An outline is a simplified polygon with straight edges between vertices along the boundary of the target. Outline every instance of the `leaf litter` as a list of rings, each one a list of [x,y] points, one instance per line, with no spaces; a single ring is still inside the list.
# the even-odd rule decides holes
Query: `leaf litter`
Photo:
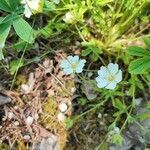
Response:
[[[16,90],[7,91],[7,95],[12,99],[10,104],[4,106],[5,115],[2,119],[1,127],[1,133],[0,137],[1,141],[9,145],[10,149],[18,148],[22,150],[27,149],[50,150],[64,149],[67,139],[67,129],[64,120],[62,116],[66,118],[70,116],[72,111],[72,96],[75,88],[74,81],[74,75],[69,76],[65,76],[63,72],[59,69],[59,59],[66,57],[66,54],[60,50],[58,50],[53,59],[46,58],[40,63],[38,65],[25,68],[18,77],[25,76],[26,81],[16,81],[18,84]],[[17,78],[18,80],[22,80],[22,78]]]

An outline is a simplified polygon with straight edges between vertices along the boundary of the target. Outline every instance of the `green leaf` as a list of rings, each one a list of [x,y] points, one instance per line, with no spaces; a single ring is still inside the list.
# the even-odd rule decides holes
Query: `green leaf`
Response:
[[[19,2],[19,0],[9,0],[10,8],[11,6],[12,11],[15,11],[18,6]]]
[[[6,31],[8,27],[11,26],[10,22],[8,22],[6,23],[0,24],[0,35],[4,33],[2,32],[5,32],[5,29]]]
[[[16,71],[17,69],[18,71],[18,68],[22,67],[24,63],[22,60],[20,63],[20,59],[16,59],[18,60],[12,60],[10,63],[10,73],[13,75]]]
[[[113,134],[112,137],[112,142],[116,144],[121,145],[123,141],[123,137],[119,134]]]
[[[92,52],[91,49],[88,48],[82,51],[82,56],[86,56],[90,54]]]
[[[15,16],[15,15],[10,14],[8,15],[1,20],[0,24],[7,23],[8,22],[12,23],[13,19]]]
[[[144,37],[143,40],[148,49],[150,50],[150,38],[146,37]]]
[[[0,0],[0,10],[6,11],[7,12],[11,12],[11,9],[7,2],[4,0]],[[13,1],[15,0],[11,0]]]
[[[143,114],[138,114],[137,118],[141,120],[142,121],[146,119],[150,119],[150,113],[141,113]]]
[[[150,56],[150,52],[147,51],[140,47],[136,46],[130,46],[128,49],[128,51],[129,55],[136,56]]]
[[[70,129],[73,125],[74,123],[72,119],[68,118],[66,120],[65,118],[65,123],[67,128]]]
[[[129,72],[132,74],[141,74],[145,73],[146,70],[150,68],[150,57],[145,57],[143,58],[142,58],[132,61],[129,66]]]
[[[0,47],[0,60],[4,59],[4,57],[2,49]]]
[[[12,46],[14,50],[17,50],[15,51],[19,52],[23,51],[26,46],[26,50],[30,50],[29,49],[33,48],[33,44],[27,44],[26,42],[21,39],[18,39],[20,40],[16,43],[12,45],[14,46]]]
[[[0,17],[0,25],[2,23],[5,17]]]
[[[55,9],[56,7],[54,3],[47,0],[45,0],[44,6],[45,4],[44,9],[46,11],[51,11]]]
[[[113,106],[118,109],[122,111],[126,109],[126,105],[123,104],[119,99],[115,99],[114,101],[113,99]]]
[[[78,101],[81,106],[83,106],[87,103],[87,99],[83,98],[80,98],[79,101]]]
[[[98,59],[98,54],[93,53],[89,56],[91,57],[93,61],[97,61]]]
[[[1,37],[0,35],[0,60],[3,59],[4,59],[3,53],[2,50],[5,45],[5,42],[10,30],[11,26],[11,24],[7,23],[5,24],[0,24],[0,31],[1,29],[0,33]],[[1,30],[2,29],[4,30]]]
[[[23,40],[29,43],[33,43],[35,38],[35,36],[34,32],[32,28],[25,20],[20,17],[19,18],[14,20],[13,22],[13,26],[18,36]]]

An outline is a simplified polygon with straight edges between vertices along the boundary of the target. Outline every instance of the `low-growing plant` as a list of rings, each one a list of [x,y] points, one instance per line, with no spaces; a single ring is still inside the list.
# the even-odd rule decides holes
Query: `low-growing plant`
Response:
[[[150,39],[148,38],[143,38],[145,44],[145,48],[140,47],[136,46],[132,46],[128,48],[128,51],[129,55],[133,56],[137,56],[137,59],[131,62],[129,68],[129,72],[133,74],[140,74],[144,73],[148,71],[149,72],[148,68],[149,70],[150,68]]]

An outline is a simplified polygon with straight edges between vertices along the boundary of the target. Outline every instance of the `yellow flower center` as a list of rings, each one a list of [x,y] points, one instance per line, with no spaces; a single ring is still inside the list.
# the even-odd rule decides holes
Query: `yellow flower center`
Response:
[[[108,82],[109,80],[110,82],[114,80],[116,78],[112,75],[111,74],[108,78]]]
[[[75,69],[77,67],[78,63],[79,62],[71,64],[72,68]]]

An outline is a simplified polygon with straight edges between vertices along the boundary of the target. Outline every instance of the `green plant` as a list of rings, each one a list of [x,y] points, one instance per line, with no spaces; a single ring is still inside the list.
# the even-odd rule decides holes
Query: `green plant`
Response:
[[[148,38],[143,38],[144,42],[146,47],[144,48],[136,46],[130,46],[128,49],[128,51],[129,55],[133,56],[137,56],[137,59],[132,61],[129,66],[129,72],[133,74],[142,74],[147,72],[150,67],[150,39]]]
[[[17,35],[23,40],[29,43],[33,43],[35,38],[35,35],[33,30],[31,26],[22,18],[23,10],[23,6],[21,5],[19,0],[14,1],[10,0],[6,1],[7,0],[1,0],[0,3],[0,10],[5,12],[8,13],[6,16],[2,17],[0,17],[0,35],[1,33],[0,42],[0,49],[1,53],[0,58],[3,59],[4,57],[2,52],[2,48],[4,47],[6,39],[10,31],[12,25]]]

